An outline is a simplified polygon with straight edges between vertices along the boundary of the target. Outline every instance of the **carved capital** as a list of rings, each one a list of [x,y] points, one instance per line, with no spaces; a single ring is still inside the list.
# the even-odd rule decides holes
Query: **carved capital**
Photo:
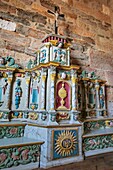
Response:
[[[55,81],[56,74],[54,73],[52,73],[51,76],[51,80],[54,81]]]
[[[30,79],[26,79],[26,84],[28,85],[30,81]]]
[[[72,77],[71,79],[73,84],[77,83],[78,81],[79,80],[75,77]]]
[[[49,43],[45,45],[47,48],[50,48],[51,44]]]
[[[46,75],[42,75],[42,80],[44,83],[46,79]]]
[[[10,84],[12,80],[12,78],[8,78],[8,83]]]

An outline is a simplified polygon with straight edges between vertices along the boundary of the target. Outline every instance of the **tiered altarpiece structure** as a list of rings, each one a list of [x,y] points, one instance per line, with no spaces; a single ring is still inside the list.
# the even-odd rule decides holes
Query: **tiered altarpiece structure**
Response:
[[[40,166],[44,168],[82,161],[84,157],[90,156],[111,151],[113,151],[113,120],[107,114],[105,96],[105,81],[101,80],[94,72],[80,71],[80,67],[76,65],[70,65],[70,39],[66,37],[54,34],[50,34],[42,41],[42,45],[36,53],[36,57],[34,61],[30,60],[26,69],[22,69],[15,63],[14,59],[10,56],[0,58],[0,139],[2,143],[5,139],[5,144],[0,146],[0,168],[4,168],[31,163],[37,162],[37,158],[41,153],[40,162]],[[19,147],[18,140],[21,138],[25,139],[24,146],[22,141]],[[6,151],[8,147],[10,154]],[[8,141],[12,140],[13,145]],[[32,143],[34,139],[35,143]],[[22,158],[19,158],[20,154]]]

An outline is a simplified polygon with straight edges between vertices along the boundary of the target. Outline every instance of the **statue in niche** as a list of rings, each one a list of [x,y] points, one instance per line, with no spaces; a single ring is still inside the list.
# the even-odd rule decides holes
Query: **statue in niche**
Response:
[[[40,62],[43,63],[45,62],[46,58],[46,50],[44,48],[41,52],[40,58]]]
[[[17,110],[19,107],[20,101],[22,94],[22,88],[20,86],[21,82],[19,78],[16,82],[15,95],[15,106]]]
[[[60,49],[55,49],[54,52],[54,61],[59,62],[63,65],[66,64],[66,55],[65,51],[64,51]]]
[[[100,90],[100,108],[103,108],[104,106],[104,101],[105,97],[103,93],[103,89],[101,87]]]
[[[27,68],[30,69],[33,67],[33,61],[30,59],[27,65]]]
[[[3,93],[5,96],[5,93],[7,89],[8,83],[6,78],[5,81],[5,85],[3,87]]]

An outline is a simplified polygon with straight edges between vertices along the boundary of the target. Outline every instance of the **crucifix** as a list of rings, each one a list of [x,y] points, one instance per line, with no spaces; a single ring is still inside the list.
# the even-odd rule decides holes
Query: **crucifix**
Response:
[[[54,15],[55,17],[55,34],[58,34],[58,21],[59,17],[64,18],[64,14],[60,14],[60,8],[57,6],[55,6],[55,12],[48,10],[47,12]]]

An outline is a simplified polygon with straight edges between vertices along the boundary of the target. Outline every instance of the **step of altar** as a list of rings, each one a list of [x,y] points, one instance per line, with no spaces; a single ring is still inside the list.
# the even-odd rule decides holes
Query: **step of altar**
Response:
[[[111,128],[97,129],[93,130],[84,134],[83,137],[83,146],[84,156],[87,157],[101,154],[106,153],[113,152],[113,127],[109,127]]]
[[[45,142],[41,141],[38,141],[38,140],[25,137],[17,137],[15,138],[7,138],[0,139],[0,169],[8,169],[15,170],[13,169],[19,170],[21,169],[26,170],[26,165],[31,168],[31,169],[40,167],[40,163],[41,145]]]
[[[40,166],[40,162],[41,146],[44,142],[40,140],[26,137],[24,135],[25,126],[28,124],[26,122],[18,121],[14,121],[16,120],[9,122],[7,121],[3,122],[0,122],[0,169],[17,170],[23,170],[37,168]]]
[[[20,137],[24,136],[24,131],[26,124],[25,122],[17,121],[5,122],[1,121],[3,122],[0,122],[0,139],[5,138],[13,138]]]
[[[84,122],[84,127],[83,125],[84,128],[83,129],[84,133],[87,133],[94,130],[99,129],[112,128],[113,126],[113,117],[102,117],[98,118],[86,119]]]

